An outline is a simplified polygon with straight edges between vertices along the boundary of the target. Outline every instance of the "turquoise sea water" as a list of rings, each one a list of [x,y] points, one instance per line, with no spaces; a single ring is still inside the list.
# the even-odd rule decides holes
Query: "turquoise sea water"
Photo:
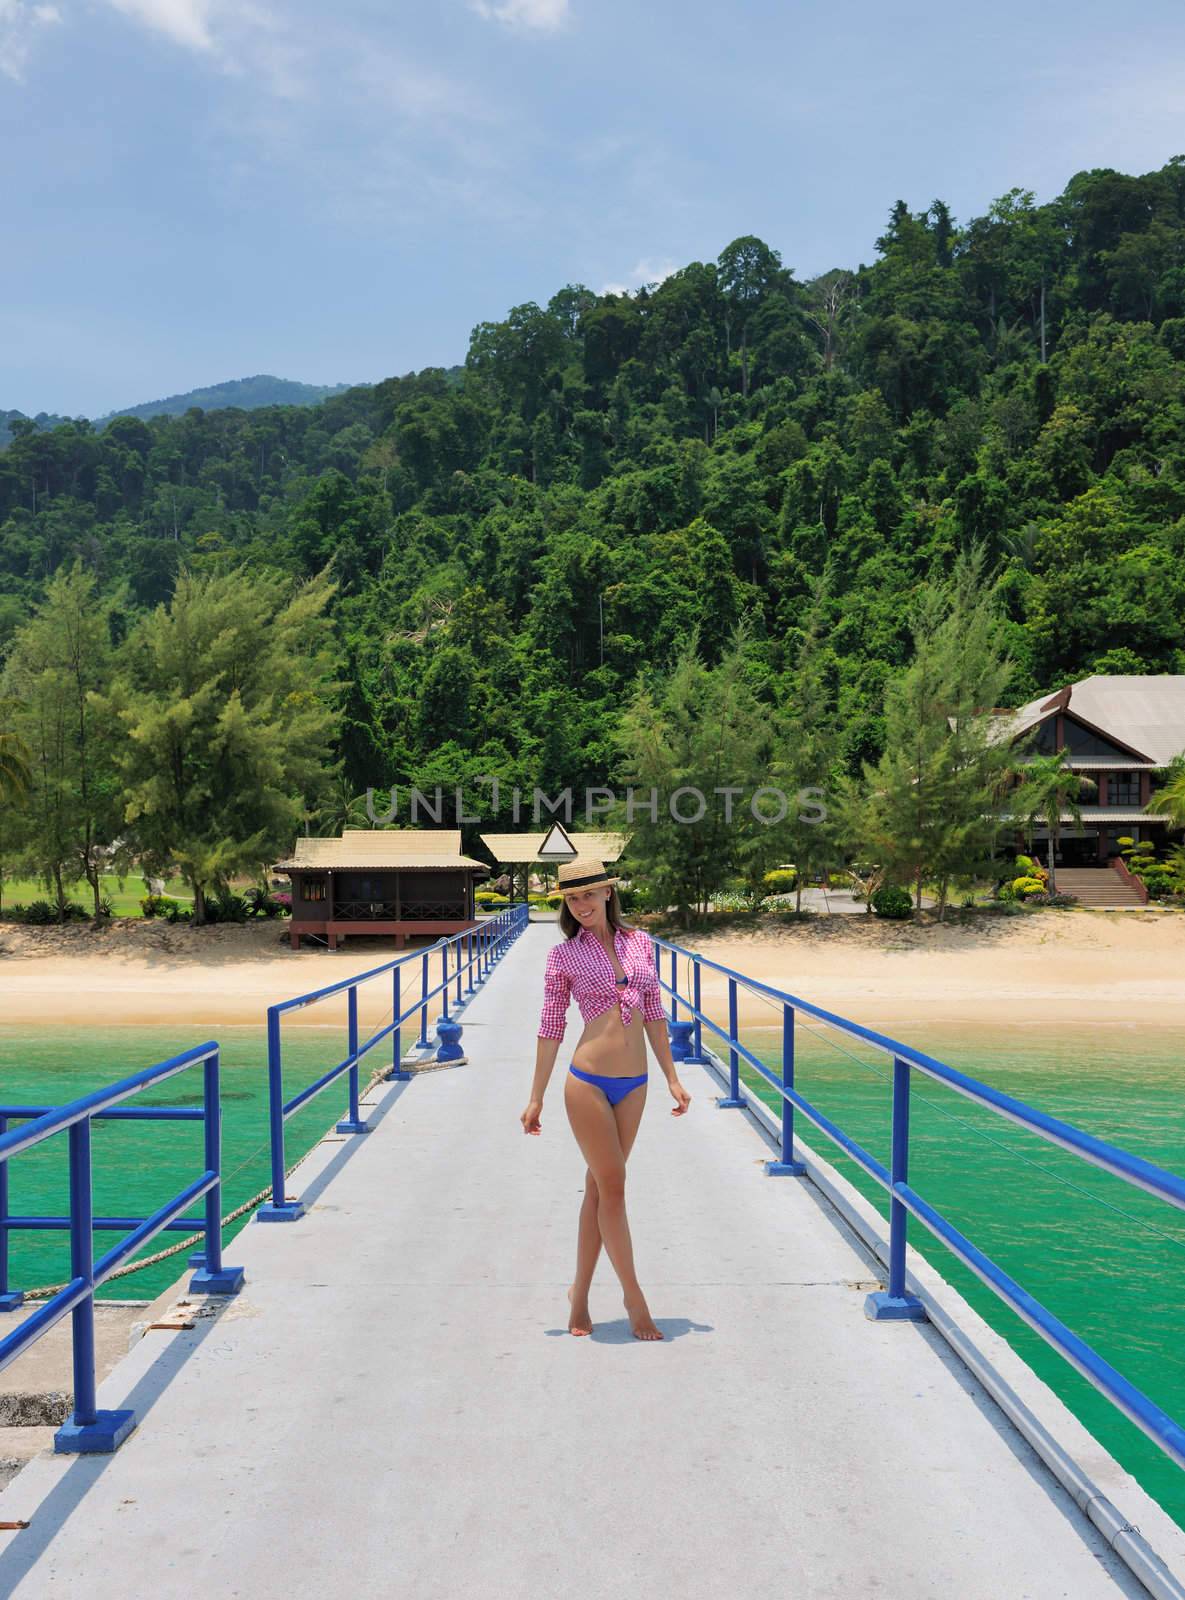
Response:
[[[1185,1277],[1185,1216],[915,1074],[910,1177],[917,1190],[1126,1376],[1180,1421],[1185,1421],[1185,1312],[1178,1289]],[[899,1030],[913,1044],[1019,1098],[1185,1175],[1185,1032],[1117,1027],[1073,1031],[1031,1022],[1020,1028]],[[31,1029],[0,1025],[0,1102],[60,1103],[201,1042],[196,1030],[149,1027]],[[909,1238],[1019,1352],[1161,1504],[1185,1527],[1185,1476],[914,1221]],[[201,1124],[96,1123],[93,1148],[96,1212],[145,1215],[201,1170]],[[887,1165],[889,1157],[890,1083],[885,1059],[826,1030],[799,1028],[798,1084],[802,1092]],[[224,1105],[224,1212],[266,1187],[269,1178],[265,1052],[261,1028],[254,1025],[221,1028]],[[66,1139],[61,1136],[11,1163],[12,1213],[66,1212]],[[14,1235],[10,1276],[15,1287],[55,1283],[69,1275],[67,1235]],[[345,1054],[342,1028],[293,1028],[284,1035],[288,1094]],[[343,1114],[346,1084],[340,1081],[287,1124],[289,1162],[304,1152]],[[184,1254],[104,1287],[103,1298],[150,1298],[185,1272]],[[806,1124],[802,1135],[885,1212],[882,1191],[821,1134]],[[157,1104],[200,1104],[201,1069],[171,1079],[152,1097]],[[744,1035],[748,1047],[778,1070],[781,1036],[755,1028]],[[363,1063],[363,1082],[389,1058],[385,1041]],[[159,1234],[145,1254],[181,1237]],[[108,1232],[95,1238],[100,1250],[118,1237]],[[246,1219],[225,1230],[231,1241]]]
[[[916,1071],[912,1074],[910,1182],[916,1190],[1060,1319],[1179,1422],[1185,1423],[1185,1214],[978,1106]],[[908,1031],[908,1043],[1007,1093],[1185,1177],[1185,1031],[1115,1027],[1075,1030],[1030,1024],[1022,1028],[953,1030],[922,1025]],[[1024,1358],[1100,1440],[1180,1524],[1185,1525],[1185,1474],[994,1295],[915,1219],[909,1221],[909,1240]],[[823,1027],[798,1028],[796,1085],[801,1093],[887,1166],[890,1160],[891,1070],[884,1056]],[[800,1117],[798,1132],[888,1217],[881,1188],[821,1132]],[[758,1058],[780,1073],[780,1030],[746,1032],[743,1040]],[[773,1106],[778,1099],[744,1063],[741,1075]]]
[[[61,1104],[206,1041],[194,1027],[20,1028],[0,1025],[0,1104]],[[148,1216],[204,1170],[201,1122],[131,1122],[98,1119],[92,1126],[92,1166],[96,1215]],[[268,1186],[270,1175],[265,1041],[262,1028],[253,1024],[218,1028],[223,1109],[223,1215]],[[67,1137],[61,1134],[11,1161],[9,1205],[11,1215],[68,1215]],[[55,1284],[69,1277],[68,1233],[16,1232],[11,1235],[9,1278],[14,1289]],[[343,1027],[303,1027],[287,1029],[284,1036],[285,1093],[289,1097],[347,1054]],[[291,1165],[345,1114],[347,1083],[344,1075],[286,1123],[286,1165]],[[161,1263],[103,1285],[98,1298],[152,1299],[185,1272],[189,1249]],[[198,1065],[137,1096],[131,1104],[177,1107],[203,1104],[202,1068]],[[391,1059],[388,1039],[362,1059],[361,1084]],[[140,1254],[149,1256],[188,1235],[168,1232],[157,1235]],[[94,1236],[97,1255],[118,1241],[120,1233],[106,1230]],[[249,1214],[224,1230],[224,1243],[251,1219]],[[233,1265],[233,1248],[223,1254]]]

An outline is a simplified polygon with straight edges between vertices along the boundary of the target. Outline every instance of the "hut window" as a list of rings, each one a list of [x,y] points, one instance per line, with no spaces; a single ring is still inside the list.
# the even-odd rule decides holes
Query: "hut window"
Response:
[[[303,897],[307,902],[324,901],[326,897],[326,880],[322,877],[304,878],[303,887]]]

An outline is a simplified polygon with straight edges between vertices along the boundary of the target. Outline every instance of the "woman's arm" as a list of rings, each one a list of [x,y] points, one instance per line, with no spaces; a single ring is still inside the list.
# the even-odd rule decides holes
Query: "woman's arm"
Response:
[[[561,1040],[540,1035],[537,1039],[536,1063],[529,1102],[520,1119],[527,1134],[537,1134],[541,1131],[540,1120],[543,1099],[553,1069]]]
[[[526,1133],[537,1134],[541,1131],[540,1118],[543,1099],[566,1028],[566,1015],[571,993],[571,980],[563,965],[559,945],[550,950],[545,971],[543,1004],[537,1035],[536,1064],[529,1101],[520,1119]]]
[[[655,1056],[666,1078],[669,1090],[676,1102],[672,1115],[682,1115],[689,1107],[690,1097],[678,1078],[670,1047],[666,1016],[662,1002],[662,993],[658,978],[655,949],[648,937],[643,933],[646,944],[646,963],[649,969],[649,980],[644,988],[642,1012],[645,1032]]]
[[[668,1087],[676,1103],[671,1113],[676,1116],[684,1114],[690,1105],[690,1096],[678,1078],[671,1052],[665,1016],[659,1017],[644,1017],[644,1028],[651,1047],[666,1078]]]
[[[644,1018],[644,1028],[652,1050],[669,1085],[677,1077],[675,1065],[671,1051],[665,1016],[657,1018]]]

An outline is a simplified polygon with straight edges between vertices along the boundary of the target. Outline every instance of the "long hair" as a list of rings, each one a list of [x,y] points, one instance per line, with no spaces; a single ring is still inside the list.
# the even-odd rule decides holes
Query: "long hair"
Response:
[[[610,895],[606,904],[607,921],[612,929],[617,930],[632,931],[634,925],[626,920],[621,908],[616,885],[612,885]],[[581,926],[570,910],[566,898],[561,903],[559,920],[561,929],[567,938],[573,937],[579,930]]]

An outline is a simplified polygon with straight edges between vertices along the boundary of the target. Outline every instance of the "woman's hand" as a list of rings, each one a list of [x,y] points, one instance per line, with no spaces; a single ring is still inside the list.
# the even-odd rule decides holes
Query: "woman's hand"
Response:
[[[672,1077],[668,1082],[668,1086],[673,1097],[677,1103],[672,1109],[672,1116],[682,1116],[687,1110],[691,1102],[690,1096],[677,1077]]]
[[[525,1133],[538,1135],[541,1131],[540,1115],[542,1107],[541,1100],[532,1100],[527,1106],[520,1118]]]

